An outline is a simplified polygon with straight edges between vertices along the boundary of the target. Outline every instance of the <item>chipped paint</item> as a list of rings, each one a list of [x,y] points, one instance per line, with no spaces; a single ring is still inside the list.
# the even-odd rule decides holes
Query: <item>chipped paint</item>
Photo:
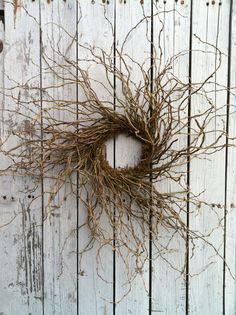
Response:
[[[16,285],[20,287],[22,294],[26,296],[28,303],[30,298],[36,298],[42,299],[42,269],[41,262],[42,248],[38,228],[36,225],[34,215],[31,214],[31,210],[29,206],[27,206],[27,201],[25,199],[20,201],[22,209],[22,233],[20,239],[23,245],[20,249],[18,254],[17,263],[17,280]]]

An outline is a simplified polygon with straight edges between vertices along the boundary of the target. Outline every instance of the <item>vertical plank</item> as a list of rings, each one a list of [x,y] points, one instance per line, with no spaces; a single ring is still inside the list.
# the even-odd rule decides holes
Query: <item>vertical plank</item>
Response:
[[[235,139],[233,140],[229,140],[229,144],[234,146],[228,147],[227,172],[227,176],[226,207],[227,211],[225,233],[226,233],[225,242],[225,247],[226,251],[225,260],[227,265],[225,271],[225,314],[235,314],[236,308],[236,288],[235,284],[236,266],[236,232],[235,228],[236,224],[236,217],[235,213],[236,197],[236,168],[235,157],[236,151],[235,144]],[[229,75],[230,81],[229,114],[228,118],[229,120],[229,131],[228,133],[230,138],[234,138],[236,133],[236,118],[235,113],[236,97],[235,98],[236,75],[236,6],[233,0],[231,9],[232,11],[231,21],[232,21],[230,32],[231,49]]]
[[[113,310],[113,251],[111,246],[105,246],[101,249],[100,254],[101,260],[97,255],[101,244],[97,240],[87,252],[83,252],[90,240],[91,236],[91,232],[87,226],[85,226],[79,229],[78,241],[79,249],[79,260],[78,264],[79,276],[79,315],[94,314],[112,314]],[[91,47],[96,55],[101,56],[100,48],[112,57],[113,33],[111,26],[114,20],[114,5],[115,1],[110,1],[81,1],[79,5],[79,12],[78,14],[80,21],[78,25],[78,57],[79,67],[87,71],[91,79],[103,83],[108,86],[106,81],[105,70],[101,65],[91,62],[91,52],[84,47]],[[111,95],[98,83],[92,80],[92,85],[100,100],[109,101],[113,102],[111,90]],[[81,200],[79,200],[79,227],[87,220],[87,209]],[[105,213],[99,220],[100,227],[107,233],[111,233],[111,239],[113,231],[109,228],[110,224],[107,221]],[[80,195],[82,199],[86,199],[86,193],[82,187],[80,190]],[[79,89],[78,93],[79,100],[84,98],[83,92]],[[108,156],[113,149],[112,146],[107,149]]]
[[[154,247],[153,256],[159,257],[153,264],[152,285],[153,289],[152,296],[152,313],[161,312],[168,314],[185,314],[186,310],[185,277],[186,249],[185,240],[173,230],[167,230],[160,226],[157,248],[161,251],[156,253]],[[188,52],[189,48],[190,28],[190,13],[191,1],[178,1],[168,0],[159,2],[157,6],[154,5],[154,14],[160,12],[158,16],[154,16],[154,42],[158,57],[161,52],[159,48],[159,44],[163,53],[161,69],[167,64],[172,57],[184,52],[182,56],[177,58],[172,64],[172,68],[171,72],[183,83],[188,84],[189,66],[189,56]],[[180,186],[172,180],[167,179],[156,184],[156,189],[160,191],[169,193],[180,190]],[[187,146],[187,127],[183,130],[183,134],[179,136],[175,149],[180,149]],[[187,168],[186,164],[175,168],[173,172],[180,172],[186,176],[180,180],[182,185],[187,182]],[[186,224],[186,214],[179,209],[185,207],[185,202],[179,202],[179,207],[173,206]],[[179,114],[183,116],[183,121],[186,125],[187,110]],[[176,110],[180,104],[181,100],[172,104]],[[163,30],[159,36],[160,31],[162,26],[159,20],[163,23]],[[164,249],[168,246],[168,250]]]
[[[40,192],[40,188],[35,191],[34,179],[29,177],[11,176],[0,176],[0,183],[0,225],[5,227],[0,228],[1,239],[0,256],[1,273],[0,278],[0,314],[43,314],[42,299],[42,266],[41,197],[31,204],[31,200]],[[31,85],[39,88],[39,26],[37,22],[39,18],[39,5],[35,2],[24,1],[20,3],[13,1],[5,1],[5,41],[1,55],[1,68],[4,72],[4,102],[0,105],[5,111],[1,116],[1,138],[10,137],[6,145],[6,149],[20,143],[18,139],[12,134],[18,132],[27,135],[27,127],[30,123],[30,109],[36,110],[30,102],[31,98],[37,97],[37,93],[30,90]],[[17,109],[18,105],[16,101],[17,97],[21,105],[18,109],[25,117],[9,112]],[[9,165],[9,160],[1,156],[1,167]],[[3,26],[1,21],[1,36],[3,33]],[[27,109],[30,103],[31,108]]]
[[[138,85],[143,79],[140,69],[130,60],[132,59],[136,62],[141,64],[145,62],[144,68],[147,71],[150,66],[151,38],[151,2],[147,1],[116,1],[116,47],[118,51],[122,51],[123,56],[129,69],[132,81]],[[115,287],[116,309],[116,315],[129,314],[149,314],[149,263],[148,259],[149,253],[149,239],[142,236],[143,231],[140,231],[139,237],[145,248],[143,256],[147,255],[146,260],[145,257],[140,259],[140,266],[142,263],[142,270],[138,273],[137,271],[136,258],[127,248],[121,248],[120,253],[116,250],[115,259],[116,280]],[[125,155],[127,160],[130,159],[130,165],[134,163],[140,153],[138,143],[127,146],[128,140],[123,137],[123,146],[118,139],[116,139],[115,156],[115,167],[122,167],[124,159],[124,148],[127,148]],[[119,231],[119,226],[116,231],[119,247],[119,238],[125,240],[130,247],[134,243],[136,247],[138,245],[133,241],[131,233],[123,230]],[[127,225],[133,224],[135,233],[139,233],[139,228],[138,223],[130,217],[130,222],[127,217]],[[116,81],[116,93],[121,100],[124,98],[122,94],[121,83]],[[117,58],[117,67],[126,74],[126,70],[123,64],[119,65],[119,58]],[[132,31],[131,31],[145,16],[150,16],[141,23]],[[135,88],[130,84],[131,91],[135,94]],[[126,53],[131,59],[125,58]],[[131,276],[137,272],[135,277]]]
[[[5,44],[4,17],[4,5],[3,1],[0,1],[0,7],[1,13],[0,18],[0,86],[1,90],[0,99],[1,104],[0,121],[0,135],[2,135],[3,131],[3,113],[2,109],[4,101],[3,88],[4,90],[4,54]]]
[[[197,239],[193,254],[190,258],[189,265],[189,273],[193,276],[189,278],[189,314],[222,314],[223,310],[223,260],[219,255],[223,255],[223,226],[219,227],[219,219],[223,217],[224,211],[224,189],[225,180],[224,176],[225,170],[225,152],[222,150],[212,155],[199,160],[194,160],[190,165],[190,186],[192,191],[197,194],[201,193],[201,198],[212,206],[207,206],[200,204],[198,209],[194,206],[190,206],[190,229],[198,231],[206,235],[210,233],[208,240],[220,254],[217,255],[214,249],[203,241]],[[214,45],[223,52],[222,57],[222,65],[206,88],[208,95],[212,100],[218,110],[227,103],[227,93],[225,89],[217,92],[218,84],[225,86],[227,85],[227,63],[228,29],[229,7],[229,1],[220,1],[208,2],[202,1],[193,3],[193,34],[197,34],[201,39]],[[219,61],[219,54],[215,49],[193,37],[192,72],[192,82],[201,82],[214,71]],[[217,129],[222,129],[222,123],[226,117],[216,117],[207,125],[207,131],[212,131],[207,137],[209,142],[214,141],[218,134]],[[192,114],[196,114],[209,106],[203,96],[195,95],[191,101],[191,108]],[[226,113],[226,107],[223,108],[222,114]],[[224,144],[225,139],[222,139],[222,144]]]
[[[50,176],[57,175],[60,167],[56,167],[55,170],[46,174],[47,178],[44,181],[44,232],[43,236],[44,242],[44,310],[45,314],[76,314],[77,310],[77,257],[76,253],[77,247],[77,204],[76,197],[70,194],[70,183],[65,183],[56,194],[51,205],[48,206],[49,191],[54,189],[55,182]],[[42,78],[43,100],[42,105],[43,111],[52,105],[47,100],[54,100],[55,107],[59,104],[66,104],[72,109],[74,103],[74,114],[69,112],[66,107],[56,108],[51,113],[54,118],[61,122],[68,122],[72,120],[76,120],[76,88],[75,77],[71,76],[65,61],[65,58],[74,62],[76,59],[76,45],[72,38],[76,35],[76,16],[77,8],[76,1],[40,1],[41,15],[42,45],[41,50],[42,54],[41,58],[42,62]],[[76,174],[74,180],[76,185]]]

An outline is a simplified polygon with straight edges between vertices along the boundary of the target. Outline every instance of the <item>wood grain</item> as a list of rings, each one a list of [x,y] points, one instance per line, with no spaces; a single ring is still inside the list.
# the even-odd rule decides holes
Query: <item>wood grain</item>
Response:
[[[34,182],[34,178],[17,176],[13,177],[8,176],[0,177],[0,209],[1,221],[0,225],[5,225],[0,231],[1,235],[0,258],[1,271],[0,288],[0,314],[42,314],[43,310],[42,258],[42,234],[41,223],[42,219],[41,198],[38,198],[32,205],[31,203],[34,198],[40,191],[40,187],[35,186]],[[15,146],[17,139],[13,135],[14,129],[23,133],[27,132],[26,127],[30,122],[30,110],[21,110],[29,119],[15,116],[7,110],[15,110],[17,105],[9,95],[19,98],[22,104],[27,104],[31,97],[37,97],[34,93],[28,94],[27,80],[31,79],[30,84],[34,86],[39,86],[39,26],[32,17],[39,18],[39,9],[38,4],[26,1],[22,1],[21,6],[16,7],[14,2],[9,1],[5,3],[5,42],[1,60],[3,63],[1,66],[4,72],[3,81],[5,96],[1,105],[6,111],[2,116],[1,135],[3,138],[10,134],[8,147]],[[5,158],[1,157],[1,167],[7,166],[10,162]],[[25,88],[20,88],[10,89],[17,84]],[[3,35],[3,30],[1,24],[1,35]],[[11,222],[8,226],[6,222]],[[22,6],[27,9],[28,13],[26,11]],[[14,77],[14,81],[10,80]]]
[[[43,235],[44,245],[43,249],[44,253],[44,310],[45,314],[66,314],[71,315],[77,313],[77,204],[76,197],[70,194],[70,183],[67,183],[56,193],[54,203],[48,206],[49,192],[56,183],[53,179],[48,178],[43,180],[44,200],[44,218]],[[52,99],[59,100],[67,100],[69,106],[73,106],[76,113],[76,81],[73,85],[73,76],[71,79],[71,84],[67,84],[70,77],[65,68],[62,68],[65,63],[64,56],[70,60],[75,60],[76,56],[76,45],[72,38],[76,33],[76,2],[52,1],[54,2],[40,1],[41,16],[41,24],[42,40],[41,44],[42,78],[42,89],[46,92],[42,94],[43,101],[42,104],[42,109],[46,109],[51,104],[46,101]],[[54,118],[63,121],[68,122],[72,120],[76,120],[76,114],[72,114],[65,110],[59,111],[55,110],[52,114]],[[49,177],[57,174],[57,169],[49,173]],[[76,186],[76,174],[73,180]],[[61,84],[63,87],[58,88]],[[57,67],[55,71],[55,64]]]
[[[156,312],[162,312],[166,314],[185,314],[186,306],[186,265],[186,242],[177,234],[172,230],[162,229],[160,226],[160,236],[158,240],[160,252],[153,249],[153,256],[160,256],[157,260],[153,262],[152,285],[153,290],[152,297],[152,315]],[[190,27],[190,17],[191,1],[184,3],[177,2],[166,0],[168,1],[160,1],[157,6],[154,6],[154,13],[161,12],[159,16],[163,25],[163,31],[159,37],[161,26],[158,16],[154,17],[154,43],[159,56],[160,54],[159,44],[161,46],[163,55],[163,62],[160,69],[164,67],[173,55],[176,55],[183,51],[189,51]],[[172,64],[173,74],[187,85],[189,78],[189,54],[187,53],[180,57]],[[162,192],[168,192],[177,191],[180,189],[179,185],[172,180],[164,180],[156,183],[156,189]],[[187,128],[184,129],[183,135],[179,136],[175,149],[180,149],[186,146],[187,140]],[[180,171],[185,175],[181,180],[181,184],[186,187],[187,177],[187,167],[186,164],[177,168],[173,171],[179,172]],[[180,212],[176,206],[176,212],[179,212],[183,222],[187,222],[186,212]],[[179,206],[184,207],[187,206],[183,201]],[[173,106],[179,107],[179,102],[175,102]],[[164,250],[169,242],[169,251]],[[184,117],[186,117],[186,111],[180,114]]]
[[[235,230],[236,222],[235,210],[236,200],[236,168],[235,157],[236,151],[235,144],[235,139],[233,140],[229,140],[229,144],[234,146],[228,148],[226,176],[227,181],[226,200],[226,210],[227,210],[225,230],[226,237],[225,242],[225,248],[226,252],[225,257],[226,262],[225,271],[225,295],[224,308],[225,314],[234,314],[236,307],[236,288],[235,284],[236,266],[236,228]],[[235,95],[236,77],[236,52],[235,48],[236,44],[236,5],[232,0],[231,17],[232,24],[230,30],[230,41],[231,46],[229,52],[228,85],[231,89],[228,97],[229,111],[228,121],[229,125],[229,138],[235,138],[236,132],[236,120],[235,111],[236,99]]]
[[[78,310],[80,315],[93,314],[112,314],[113,310],[113,250],[111,246],[107,246],[103,247],[100,253],[101,259],[96,256],[101,245],[97,240],[91,250],[79,255],[78,265],[79,275],[79,290],[78,288],[79,303]],[[104,68],[98,65],[91,64],[88,70],[89,63],[86,62],[87,59],[91,59],[91,55],[84,47],[92,46],[96,54],[100,55],[99,47],[109,53],[111,51],[114,39],[111,25],[114,25],[114,1],[110,1],[109,5],[105,3],[97,2],[93,3],[85,1],[81,1],[79,8],[79,14],[82,18],[78,26],[78,57],[86,61],[79,64],[83,69],[87,70],[91,78],[106,83]],[[86,225],[79,230],[78,238],[79,254],[85,249],[90,239],[90,231]],[[87,208],[79,200],[79,227],[87,220]],[[113,236],[113,231],[109,227],[105,213],[102,213],[101,228],[105,231],[108,238]],[[98,84],[94,81],[94,86],[97,90],[97,95],[104,100],[108,97],[112,102],[110,94]],[[79,193],[86,199],[86,192],[80,189]],[[83,94],[79,89],[78,94],[79,100],[83,99]],[[112,146],[108,148],[108,156],[113,150]]]
[[[204,242],[200,240],[196,242],[196,246],[192,256],[189,262],[189,271],[192,276],[189,280],[189,288],[190,292],[189,303],[189,314],[222,314],[223,310],[223,261],[221,257],[223,254],[223,226],[219,226],[219,221],[224,215],[225,181],[223,176],[225,169],[225,151],[221,150],[213,155],[204,157],[200,160],[194,160],[190,165],[190,188],[197,194],[201,194],[200,198],[212,205],[207,207],[200,203],[198,210],[195,206],[190,207],[190,229],[199,231],[205,235],[209,234],[208,240],[214,247],[208,245]],[[227,86],[227,67],[228,29],[229,7],[229,2],[227,1],[221,4],[217,0],[214,4],[207,5],[203,2],[193,3],[193,33],[200,37],[204,41],[211,43],[223,52],[222,57],[222,64],[220,68],[212,78],[211,83],[206,88],[208,91],[213,90],[207,94],[212,98],[217,109],[224,106],[221,115],[226,114],[227,90],[215,92],[218,87],[216,83]],[[193,36],[192,75],[192,82],[200,81],[214,71],[219,61],[219,55],[214,48],[212,53],[208,53],[213,49]],[[192,113],[197,113],[208,106],[206,102],[202,96],[195,95],[191,101],[191,109]],[[216,130],[222,127],[222,122],[226,120],[225,116],[217,117],[208,125],[207,130]],[[209,143],[217,137],[217,130],[215,133],[211,133],[208,138]],[[223,138],[221,143],[225,143],[225,138]],[[199,23],[199,15],[201,18],[201,23]],[[217,249],[219,254],[215,254]]]
[[[151,47],[150,41],[151,37],[151,20],[150,18],[142,23],[132,32],[127,36],[128,32],[142,19],[144,15],[151,16],[151,2],[145,1],[143,5],[138,1],[116,3],[116,46],[119,52],[123,46],[122,53],[127,54],[137,62],[142,63],[146,61],[145,69],[149,69],[150,62],[146,60],[150,57]],[[116,300],[118,303],[116,306],[116,315],[129,314],[138,314],[142,308],[142,314],[149,314],[149,261],[142,260],[142,269],[132,281],[132,284],[128,281],[137,268],[135,256],[124,247],[121,251],[121,255],[117,252],[115,257],[116,275]],[[128,147],[126,151],[120,150],[121,145],[118,138],[115,149],[115,166],[119,167],[128,160],[130,167],[138,157],[138,149],[135,156],[134,143]],[[138,67],[127,58],[125,60],[129,68],[131,78],[137,85],[143,80],[142,75],[139,71]],[[144,244],[145,251],[144,256],[149,254],[149,239],[142,237],[142,230],[139,234],[139,226],[132,218],[127,216],[126,223],[130,224],[132,219],[133,228]],[[119,237],[129,242],[132,238],[128,231],[120,231],[119,228],[115,231]],[[116,92],[119,98],[123,99],[121,83],[117,81],[116,86]],[[130,274],[127,274],[127,262],[130,267]],[[126,73],[124,65],[121,65],[121,69]],[[135,93],[135,89],[131,86],[132,93]],[[124,45],[123,44],[125,39],[127,39]],[[117,65],[119,68],[119,60]]]

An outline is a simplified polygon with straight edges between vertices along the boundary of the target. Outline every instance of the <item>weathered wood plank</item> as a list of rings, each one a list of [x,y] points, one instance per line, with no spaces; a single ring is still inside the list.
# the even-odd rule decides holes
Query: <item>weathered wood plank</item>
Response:
[[[227,211],[225,232],[226,234],[225,244],[226,252],[225,259],[227,265],[225,271],[225,314],[235,314],[236,308],[236,282],[235,278],[236,272],[236,228],[235,230],[236,222],[236,215],[235,211],[236,203],[236,164],[235,159],[236,151],[236,147],[228,147],[227,174],[227,182],[226,207]],[[230,84],[229,113],[229,137],[235,138],[236,132],[236,112],[235,114],[236,99],[236,62],[236,5],[234,1],[232,1],[232,11],[231,42],[231,50],[229,76],[230,80]],[[229,145],[236,145],[235,139],[233,140],[229,140]]]
[[[136,219],[126,217],[122,219],[129,227],[132,223],[135,232],[143,243],[144,252],[140,256],[138,260],[128,248],[129,247],[136,252],[138,244],[133,239],[131,233],[128,229],[119,231],[119,225],[116,230],[117,237],[127,243],[127,248],[122,244],[123,248],[116,252],[115,259],[116,281],[115,286],[116,314],[149,314],[149,309],[149,241],[148,237],[142,237],[142,232]],[[146,70],[150,67],[151,37],[151,2],[147,1],[121,1],[116,3],[116,46],[119,52],[122,48],[122,53],[130,72],[130,79],[138,86],[143,80],[142,74],[139,68],[130,59],[125,57],[125,53],[136,62],[141,64],[146,61],[144,67]],[[115,167],[122,167],[125,161],[129,161],[131,167],[139,159],[141,154],[138,143],[132,142],[128,148],[125,144],[129,141],[123,137],[124,142],[122,147],[122,138],[116,138],[115,157]],[[120,99],[124,99],[121,83],[117,79],[116,86],[116,94]],[[117,67],[127,74],[124,64],[119,65],[119,58],[117,58]],[[127,36],[128,32],[138,24],[145,16],[150,16],[140,24]],[[131,90],[135,95],[135,87],[130,85]],[[142,268],[138,273],[138,265]]]
[[[3,135],[3,129],[4,131],[3,122],[3,113],[2,109],[4,105],[4,94],[3,96],[4,90],[4,59],[5,41],[5,40],[4,21],[5,20],[0,20],[0,86],[1,90],[0,97],[1,110],[0,115],[0,135]],[[4,9],[3,8],[3,1],[0,1],[0,10]]]
[[[152,313],[158,312],[168,314],[185,314],[186,310],[185,268],[186,258],[186,242],[173,230],[168,230],[160,226],[159,237],[157,247],[163,249],[157,252],[153,248],[153,256],[160,256],[153,264],[152,286],[153,290],[152,295]],[[154,4],[154,14],[161,12],[158,16],[154,17],[154,42],[158,57],[160,53],[159,44],[163,54],[161,68],[174,56],[185,51],[182,56],[176,59],[172,64],[172,73],[183,83],[188,84],[189,66],[189,56],[188,52],[189,48],[190,28],[190,13],[191,1],[185,2],[168,0],[166,1],[160,1],[156,7]],[[180,190],[180,186],[172,180],[163,180],[155,185],[157,190],[170,193]],[[176,144],[175,149],[180,149],[187,146],[187,126],[181,135],[180,135]],[[172,171],[181,172],[184,176],[181,180],[182,185],[187,182],[187,166],[185,164]],[[176,211],[180,214],[182,219],[186,224],[186,213],[182,211],[176,206],[174,206]],[[183,122],[186,123],[187,109],[187,105],[185,111],[180,113],[183,117]],[[177,111],[180,101],[171,104]],[[178,202],[181,209],[186,207],[186,202]],[[159,38],[159,33],[162,27],[159,18],[163,24],[163,30]],[[165,249],[168,243],[168,250]]]
[[[206,206],[200,203],[198,208],[192,205],[190,208],[190,229],[195,230],[209,236],[207,240],[213,247],[200,240],[196,240],[195,247],[189,261],[189,273],[193,276],[189,278],[189,314],[222,314],[223,310],[223,259],[218,256],[223,254],[223,226],[219,227],[219,219],[223,218],[224,210],[224,199],[225,181],[224,177],[225,165],[225,152],[223,150],[211,156],[206,156],[202,159],[192,161],[190,165],[190,186],[192,191],[197,194],[201,194],[199,198],[209,203],[212,206]],[[222,57],[222,64],[220,68],[212,78],[211,83],[206,88],[208,95],[212,100],[218,110],[226,104],[227,94],[226,90],[215,92],[220,87],[216,84],[227,85],[227,64],[228,30],[229,6],[229,1],[222,2],[218,1],[210,2],[200,1],[198,2],[193,2],[193,33],[200,37],[202,41],[205,41],[214,45],[223,52]],[[192,82],[201,82],[215,70],[219,62],[219,54],[215,49],[193,37],[192,72]],[[218,135],[217,129],[222,129],[223,123],[226,117],[218,117],[218,113],[226,114],[226,106],[221,112],[217,111],[215,119],[211,120],[206,129],[212,132],[206,136],[210,144]],[[200,112],[205,108],[210,108],[204,97],[200,95],[195,95],[191,101],[191,108],[192,114]],[[223,138],[221,143],[224,144],[225,139]],[[219,254],[216,254],[216,249]]]
[[[36,192],[33,178],[16,176],[14,177],[0,176],[0,217],[0,227],[10,221],[9,225],[0,228],[1,239],[0,256],[1,275],[0,284],[0,313],[5,315],[20,314],[43,314],[42,295],[42,266],[41,197],[31,203],[40,189]],[[34,107],[30,102],[31,97],[37,97],[34,91],[29,91],[30,85],[39,86],[39,26],[37,22],[39,15],[39,5],[35,2],[22,1],[18,4],[14,1],[5,1],[5,41],[2,52],[4,65],[4,81],[4,101],[1,105],[6,111],[1,116],[2,121],[1,132],[3,138],[9,135],[8,148],[15,145],[18,140],[11,134],[15,131],[27,133],[26,127],[30,124],[30,111],[26,106]],[[16,98],[20,104],[24,104],[25,108],[19,108],[26,118],[10,112],[17,109]],[[9,161],[1,156],[1,167],[8,165]],[[3,34],[2,23],[1,24],[1,35]]]
[[[56,169],[46,175],[48,179],[44,179],[43,187],[44,191],[44,222],[43,235],[44,245],[43,249],[44,255],[44,310],[45,314],[76,314],[77,310],[77,207],[76,195],[70,195],[71,187],[69,182],[65,184],[61,188],[56,194],[52,204],[48,205],[49,194],[55,187],[55,181],[49,177],[56,174],[60,170]],[[57,100],[65,101],[68,106],[74,107],[75,114],[68,112],[66,106],[60,109],[55,109],[52,114],[54,118],[64,122],[68,122],[72,120],[76,120],[76,86],[75,77],[71,76],[64,59],[76,61],[76,43],[72,40],[76,34],[76,22],[77,8],[76,1],[40,1],[41,15],[42,45],[41,47],[42,75],[43,100],[42,105],[43,110],[52,105],[48,104],[46,99],[55,100],[54,106],[58,104]],[[73,180],[76,185],[76,173]]]
[[[78,293],[79,301],[79,315],[96,314],[112,314],[113,310],[113,251],[111,246],[104,246],[101,250],[98,258],[98,250],[101,245],[99,241],[95,241],[92,248],[86,252],[82,253],[88,244],[91,238],[91,232],[87,225],[79,229],[78,237],[79,253],[78,269],[79,273],[79,289]],[[104,67],[87,60],[91,59],[91,52],[82,47],[91,47],[97,55],[101,56],[100,48],[112,56],[113,34],[111,26],[114,22],[114,0],[105,3],[100,1],[81,1],[79,7],[78,18],[81,19],[78,25],[78,52],[79,66],[88,71],[90,78],[99,82],[103,82],[107,87],[107,84]],[[106,101],[113,101],[112,96],[100,85],[94,81],[91,82],[99,98]],[[99,225],[107,236],[112,238],[113,232],[104,213],[99,220]],[[81,199],[79,201],[79,226],[86,222],[88,209],[84,205]],[[81,197],[86,200],[86,193],[82,187],[80,190]],[[78,95],[80,101],[84,97],[83,93],[79,88]],[[109,146],[107,154],[109,155],[113,148]],[[96,211],[101,211],[97,207]],[[86,60],[83,63],[82,59]]]

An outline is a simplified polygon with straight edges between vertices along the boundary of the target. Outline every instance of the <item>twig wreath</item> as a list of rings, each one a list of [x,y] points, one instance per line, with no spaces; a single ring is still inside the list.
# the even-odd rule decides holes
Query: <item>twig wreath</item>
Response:
[[[41,90],[36,87],[30,87],[30,82],[17,86],[22,90],[32,91],[40,90],[41,99],[33,97],[27,101],[21,99],[20,94],[15,95],[15,89],[3,92],[17,104],[13,112],[18,117],[23,117],[27,123],[24,129],[13,128],[13,133],[17,139],[17,144],[9,149],[9,137],[1,140],[1,151],[11,162],[1,174],[10,173],[16,175],[33,176],[38,179],[49,178],[55,182],[48,194],[48,216],[52,210],[56,195],[65,183],[70,183],[72,193],[79,198],[80,205],[87,209],[86,221],[81,223],[81,228],[85,225],[90,228],[91,238],[84,250],[88,250],[96,240],[100,245],[98,252],[105,246],[112,246],[122,258],[128,270],[129,264],[126,258],[127,253],[135,259],[136,270],[129,271],[129,282],[139,273],[148,258],[148,242],[151,238],[157,257],[168,250],[168,243],[165,247],[159,243],[160,227],[179,235],[184,240],[202,239],[209,243],[199,231],[190,231],[182,216],[187,212],[186,207],[187,201],[198,206],[201,202],[207,205],[207,201],[201,201],[187,186],[185,178],[186,172],[180,170],[192,159],[204,154],[212,154],[226,146],[221,140],[225,135],[224,124],[217,130],[209,130],[208,125],[217,116],[222,116],[222,108],[217,108],[207,93],[206,87],[221,65],[221,52],[213,45],[205,43],[209,49],[207,53],[217,55],[217,65],[201,83],[182,82],[172,74],[172,65],[189,51],[183,51],[169,59],[167,63],[163,64],[162,50],[160,46],[156,49],[153,43],[153,55],[142,63],[137,62],[123,50],[129,37],[141,23],[146,23],[150,17],[145,16],[142,20],[128,32],[120,50],[114,47],[110,53],[100,48],[78,44],[91,57],[73,61],[57,48],[54,52],[61,61],[57,65],[44,53],[45,71],[54,75],[59,83],[54,85],[54,90],[62,88],[60,80],[66,85],[78,85],[78,99],[69,99],[57,98],[51,91],[51,87],[45,87]],[[106,141],[122,133],[134,138],[141,143],[142,151],[140,159],[135,167],[121,168],[111,167],[106,158]],[[196,94],[204,98],[205,107],[197,113],[191,113],[188,109],[189,101]],[[166,179],[179,187],[176,191],[162,192],[159,188]],[[101,80],[91,77],[89,70],[90,65],[99,67],[103,76]],[[130,64],[140,73],[140,82],[133,82]],[[78,118],[66,121],[60,118],[60,112]],[[101,98],[97,92],[101,89],[106,92],[106,99]],[[74,178],[75,174],[79,175],[79,190]],[[188,135],[188,141],[180,141],[181,137]],[[162,25],[161,34],[165,25],[160,21]],[[87,63],[87,70],[82,66]],[[218,251],[211,245],[219,256]],[[208,137],[214,133],[215,137]],[[41,108],[42,103],[47,105]]]

